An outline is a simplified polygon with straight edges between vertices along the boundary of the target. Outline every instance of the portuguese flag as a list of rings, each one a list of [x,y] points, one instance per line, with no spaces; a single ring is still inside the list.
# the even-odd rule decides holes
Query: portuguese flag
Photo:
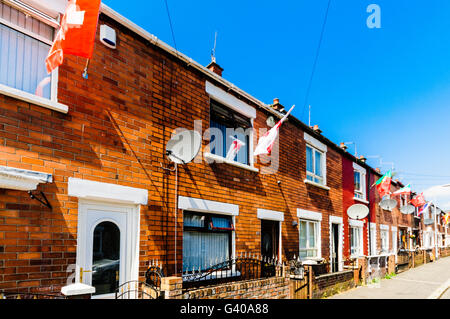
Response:
[[[385,196],[390,194],[390,188],[392,176],[391,170],[389,170],[386,174],[381,177],[375,184],[378,191],[381,197]]]

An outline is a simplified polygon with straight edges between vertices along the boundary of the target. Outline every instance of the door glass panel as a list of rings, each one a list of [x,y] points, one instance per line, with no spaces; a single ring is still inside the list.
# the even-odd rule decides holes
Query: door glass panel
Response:
[[[92,284],[96,289],[95,295],[114,293],[118,286],[119,280],[120,252],[120,231],[116,224],[109,222],[103,222],[96,226],[93,235],[93,251]]]

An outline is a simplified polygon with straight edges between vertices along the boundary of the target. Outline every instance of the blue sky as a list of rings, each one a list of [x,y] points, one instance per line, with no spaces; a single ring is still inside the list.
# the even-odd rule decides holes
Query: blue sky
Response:
[[[450,182],[450,149],[448,141],[450,136],[450,18],[450,0],[423,1],[415,0],[332,0],[321,50],[308,102],[312,107],[312,124],[318,124],[326,137],[337,143],[356,142],[358,155],[379,156],[384,163],[393,162],[401,180],[412,185],[413,189],[420,191],[430,186]],[[328,0],[267,1],[205,0],[192,1],[168,0],[173,25],[177,49],[203,65],[208,65],[214,41],[214,32],[218,32],[216,53],[217,61],[224,69],[223,77],[267,104],[277,97],[284,106],[298,105],[292,114],[307,123],[308,113],[303,107],[305,96]],[[174,46],[164,0],[140,1],[104,0],[103,2],[170,45]],[[381,29],[368,29],[366,7],[373,2],[381,7]],[[380,166],[380,159],[370,157],[367,162],[375,167]],[[383,164],[382,171],[390,169],[392,164]],[[349,144],[349,151],[354,152],[354,146]]]

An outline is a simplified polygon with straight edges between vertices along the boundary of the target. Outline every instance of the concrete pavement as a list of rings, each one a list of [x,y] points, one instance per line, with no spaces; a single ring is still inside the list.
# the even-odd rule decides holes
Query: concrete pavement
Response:
[[[450,298],[450,289],[446,290],[450,285],[450,257],[446,257],[438,260],[432,263],[426,264],[409,270],[399,274],[391,279],[383,279],[378,283],[356,288],[331,297],[328,299],[423,299]]]

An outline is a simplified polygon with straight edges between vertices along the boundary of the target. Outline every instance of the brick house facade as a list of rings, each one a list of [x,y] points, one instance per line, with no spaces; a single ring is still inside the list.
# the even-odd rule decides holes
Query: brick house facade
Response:
[[[238,256],[241,252],[271,255],[284,260],[299,256],[304,262],[315,263],[324,259],[337,264],[335,271],[342,270],[343,260],[350,256],[348,207],[362,200],[355,200],[354,168],[366,170],[366,187],[379,178],[369,166],[357,160],[321,134],[319,128],[312,128],[291,116],[281,127],[278,148],[280,157],[272,157],[269,166],[252,155],[260,130],[266,130],[270,118],[278,121],[286,112],[276,99],[272,105],[264,104],[211,71],[171,48],[103,4],[98,24],[110,26],[117,34],[117,49],[112,49],[101,44],[98,32],[93,56],[89,65],[89,79],[81,77],[87,60],[72,56],[65,56],[64,64],[57,71],[57,80],[50,100],[43,100],[0,85],[0,175],[7,181],[31,180],[36,171],[46,176],[31,193],[38,198],[46,198],[51,207],[44,206],[24,189],[0,187],[0,291],[58,291],[71,280],[92,284],[95,253],[106,253],[99,242],[106,233],[116,239],[111,246],[118,259],[116,277],[119,281],[142,280],[149,263],[156,260],[161,263],[167,275],[180,275],[192,266],[203,266],[196,255],[187,257],[184,248],[193,243],[193,239],[206,240],[201,234],[217,229],[221,234],[214,243],[225,242],[216,258]],[[208,131],[213,121],[212,111],[215,107],[228,114],[239,116],[257,132],[248,138],[248,158],[243,162],[230,161],[207,163],[218,156],[209,147]],[[191,163],[175,167],[166,156],[166,145],[178,128],[197,131],[203,138],[200,152]],[[377,195],[372,187],[366,199],[371,215],[363,220],[363,254],[369,254],[368,224],[412,225],[411,216],[404,217],[397,209],[386,215],[377,205]],[[213,226],[202,225],[206,219]],[[226,228],[215,224],[228,223]]]

